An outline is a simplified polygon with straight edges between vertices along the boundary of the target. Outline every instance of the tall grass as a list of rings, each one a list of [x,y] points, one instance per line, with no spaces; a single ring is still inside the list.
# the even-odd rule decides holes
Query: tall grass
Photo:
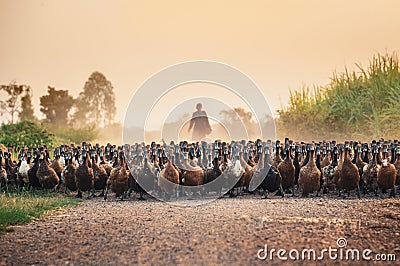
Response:
[[[296,139],[302,139],[306,136],[310,139],[328,139],[333,138],[341,140],[348,138],[363,140],[374,138],[400,138],[400,82],[399,59],[396,53],[383,55],[379,54],[373,57],[367,68],[357,65],[357,71],[350,71],[346,68],[343,73],[334,73],[328,86],[310,88],[305,87],[298,91],[290,91],[290,104],[277,111],[280,116],[278,120],[278,133]]]

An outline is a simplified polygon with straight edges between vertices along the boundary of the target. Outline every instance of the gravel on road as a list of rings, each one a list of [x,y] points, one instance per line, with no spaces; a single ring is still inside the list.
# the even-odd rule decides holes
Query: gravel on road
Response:
[[[321,197],[317,198],[274,198],[263,200],[254,195],[235,198],[223,198],[207,204],[194,207],[178,207],[151,199],[146,201],[131,200],[120,202],[114,200],[105,202],[100,199],[86,200],[77,207],[52,213],[46,217],[22,226],[15,226],[14,231],[0,236],[0,265],[126,265],[139,264],[162,265],[188,264],[195,265],[253,265],[278,264],[283,262],[276,257],[276,251],[273,259],[259,260],[257,256],[258,251],[267,245],[268,250],[284,248],[288,252],[292,249],[314,249],[318,251],[328,247],[337,248],[337,238],[345,238],[347,242],[346,248],[371,249],[374,253],[388,253],[396,255],[397,261],[382,263],[386,265],[400,264],[400,199],[338,199]],[[324,261],[297,261],[296,264],[340,264],[344,261],[332,260],[326,255]],[[365,265],[365,261],[351,261],[352,264]],[[376,260],[370,264],[379,264]]]

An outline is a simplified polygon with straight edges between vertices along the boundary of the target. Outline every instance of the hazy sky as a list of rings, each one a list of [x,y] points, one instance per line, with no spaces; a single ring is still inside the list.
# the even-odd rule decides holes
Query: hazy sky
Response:
[[[289,88],[298,89],[304,84],[326,84],[335,69],[342,70],[345,65],[352,66],[355,61],[365,65],[376,52],[400,51],[400,1],[349,1],[345,0],[325,1],[318,0],[300,1],[153,1],[77,1],[0,0],[0,84],[8,84],[11,80],[32,85],[36,115],[40,115],[39,108],[39,97],[46,93],[48,84],[60,89],[68,89],[73,96],[77,96],[90,74],[96,70],[101,72],[114,84],[117,103],[117,120],[122,121],[129,100],[136,88],[152,74],[167,66],[189,60],[211,60],[226,63],[242,71],[251,77],[264,92],[274,111],[287,102]]]

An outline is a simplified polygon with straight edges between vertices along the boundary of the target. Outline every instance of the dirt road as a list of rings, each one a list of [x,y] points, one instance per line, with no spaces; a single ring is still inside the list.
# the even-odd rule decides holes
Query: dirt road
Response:
[[[245,197],[220,199],[212,203],[195,207],[177,207],[153,200],[143,201],[134,200],[122,202],[104,202],[99,199],[85,201],[76,208],[56,213],[27,225],[16,227],[14,232],[0,236],[0,265],[48,265],[114,265],[145,264],[162,265],[171,264],[198,265],[229,264],[238,265],[255,264],[264,265],[269,263],[276,264],[281,262],[276,256],[276,251],[273,259],[259,260],[256,253],[264,247],[287,250],[286,258],[290,249],[298,249],[301,257],[302,248],[314,249],[318,252],[324,248],[337,248],[337,238],[346,238],[348,249],[372,249],[371,258],[376,253],[388,253],[395,254],[397,258],[396,262],[385,262],[384,265],[400,264],[400,199],[353,199],[311,198],[307,199],[293,198],[275,198],[262,200],[257,196],[250,195]],[[327,254],[322,264],[338,264],[344,261],[330,260]],[[310,260],[296,262],[309,265]],[[365,265],[365,261],[360,261],[355,264]],[[371,261],[372,265],[378,261]]]

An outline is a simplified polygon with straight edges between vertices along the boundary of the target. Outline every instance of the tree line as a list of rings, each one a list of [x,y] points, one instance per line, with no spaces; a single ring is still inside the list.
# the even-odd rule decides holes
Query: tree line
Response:
[[[48,86],[47,94],[40,97],[40,110],[44,116],[43,122],[54,128],[67,126],[77,128],[91,127],[95,128],[109,125],[113,122],[116,110],[114,89],[110,81],[101,72],[94,71],[85,83],[82,91],[77,98],[71,96],[68,90],[58,89],[52,86]],[[0,85],[0,92],[4,92],[6,96],[6,100],[0,100],[0,116],[9,115],[9,123],[14,124],[17,120],[22,121],[26,120],[31,121],[38,121],[34,114],[34,110],[32,102],[32,89],[29,85],[19,84],[14,81],[6,85]]]

